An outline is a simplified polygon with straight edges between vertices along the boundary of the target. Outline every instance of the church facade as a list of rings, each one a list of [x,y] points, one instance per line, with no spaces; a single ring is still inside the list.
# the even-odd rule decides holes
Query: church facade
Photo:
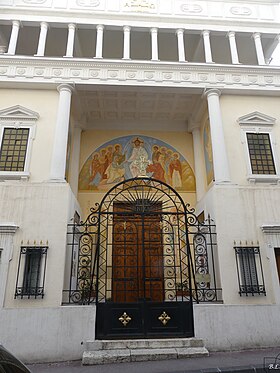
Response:
[[[280,107],[279,102],[280,68],[271,64],[272,55],[279,42],[279,0],[220,1],[151,0],[1,0],[0,5],[0,329],[0,342],[25,361],[61,361],[81,358],[85,342],[91,340],[201,337],[210,351],[279,346],[280,276]]]

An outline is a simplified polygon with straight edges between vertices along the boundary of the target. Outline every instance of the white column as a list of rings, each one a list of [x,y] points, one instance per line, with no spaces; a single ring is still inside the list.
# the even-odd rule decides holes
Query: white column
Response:
[[[123,29],[123,59],[130,59],[130,32],[131,28],[128,26],[124,26]]]
[[[0,223],[0,248],[1,252],[0,269],[0,310],[4,305],[5,294],[6,290],[8,277],[9,268],[9,264],[13,256],[13,238],[18,228],[17,224],[11,223]],[[18,264],[18,259],[16,259],[16,260]]]
[[[82,132],[81,128],[77,127],[75,127],[73,131],[72,138],[71,158],[70,163],[70,174],[69,181],[73,192],[77,197],[78,191],[79,169],[80,161],[80,152],[81,132]]]
[[[231,56],[232,64],[239,64],[239,60],[237,48],[235,36],[235,32],[231,31],[227,34],[229,41]]]
[[[177,36],[178,50],[178,56],[179,62],[185,62],[185,55],[184,38],[184,31],[183,29],[179,29],[177,30],[176,31]]]
[[[151,36],[151,40],[152,56],[152,60],[158,61],[158,29],[156,28],[151,28],[150,30]]]
[[[194,164],[196,181],[196,191],[197,201],[199,201],[203,196],[205,192],[205,181],[204,172],[205,168],[203,151],[201,138],[200,127],[198,124],[193,124],[191,129],[193,137],[194,160]]]
[[[254,39],[256,52],[258,64],[261,65],[265,65],[265,60],[262,45],[261,41],[261,37],[260,33],[257,32],[252,35],[253,39]]]
[[[72,23],[68,24],[68,37],[67,42],[66,53],[65,57],[73,57],[74,46],[74,42],[75,36],[76,25]]]
[[[205,30],[203,31],[202,32],[203,40],[204,44],[205,60],[206,63],[211,63],[213,62],[212,58],[212,54],[210,40],[210,31],[206,30]]]
[[[13,55],[14,55],[16,50],[18,37],[19,30],[20,26],[20,22],[16,20],[15,19],[12,23],[12,30],[9,43],[8,52],[6,53]]]
[[[96,53],[95,58],[103,58],[103,40],[104,26],[102,25],[97,25],[96,27],[97,31],[96,46]]]
[[[215,182],[230,182],[230,176],[228,160],[225,143],[220,103],[219,97],[221,93],[218,89],[209,89],[205,91],[205,95],[207,96],[209,117],[211,134],[212,143],[213,159],[214,168]]]
[[[34,56],[44,56],[45,52],[46,41],[48,28],[48,23],[44,22],[41,22],[40,27],[40,32],[38,45],[37,52],[38,53]]]
[[[50,175],[50,179],[54,181],[64,181],[65,179],[66,156],[67,152],[68,133],[70,116],[71,97],[73,89],[73,86],[69,84],[62,84],[57,87],[59,94],[59,99],[57,116],[53,148]]]

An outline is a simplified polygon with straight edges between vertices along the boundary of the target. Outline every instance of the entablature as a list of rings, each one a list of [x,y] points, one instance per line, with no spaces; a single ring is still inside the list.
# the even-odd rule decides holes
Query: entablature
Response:
[[[1,56],[0,61],[0,78],[2,87],[9,87],[16,84],[59,84],[70,81],[75,84],[92,85],[118,85],[161,86],[181,88],[191,88],[200,91],[210,87],[222,89],[234,93],[249,91],[259,95],[263,92],[268,92],[278,94],[280,85],[280,67],[264,66],[250,66],[197,63],[151,62],[114,61],[108,60],[64,58],[28,57],[23,58],[18,56]]]

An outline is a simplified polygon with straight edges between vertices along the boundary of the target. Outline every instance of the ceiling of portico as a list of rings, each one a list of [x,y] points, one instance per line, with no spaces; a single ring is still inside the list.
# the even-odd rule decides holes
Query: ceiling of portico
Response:
[[[113,129],[130,130],[141,129],[145,130],[182,131],[186,131],[188,122],[191,116],[195,114],[196,108],[200,106],[201,100],[201,94],[190,94],[179,90],[133,87],[104,87],[106,88],[87,90],[77,90],[73,97],[72,104],[72,117],[76,126],[79,126],[84,129]]]

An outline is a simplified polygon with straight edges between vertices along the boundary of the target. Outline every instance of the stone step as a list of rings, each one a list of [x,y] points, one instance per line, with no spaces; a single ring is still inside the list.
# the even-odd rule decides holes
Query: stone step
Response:
[[[209,352],[204,346],[203,340],[195,338],[186,339],[134,340],[102,341],[95,341],[87,342],[85,352],[84,350],[82,361],[83,365],[93,365],[113,363],[162,360],[187,358],[191,357],[208,356]]]
[[[89,351],[102,350],[127,349],[136,349],[167,348],[177,348],[200,347],[204,347],[204,343],[203,339],[197,338],[180,338],[176,339],[150,339],[116,340],[107,340],[87,341],[85,345],[85,349]]]

